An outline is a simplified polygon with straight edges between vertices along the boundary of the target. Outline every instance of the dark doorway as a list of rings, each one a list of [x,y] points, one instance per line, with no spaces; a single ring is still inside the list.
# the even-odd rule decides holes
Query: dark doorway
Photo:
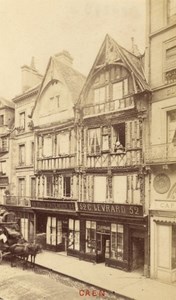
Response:
[[[97,233],[97,262],[102,263],[100,262],[105,262],[105,256],[108,249],[107,250],[107,245],[109,245],[110,237],[110,235],[108,234]]]
[[[132,270],[139,270],[143,271],[144,265],[144,238],[138,237],[132,237]]]
[[[46,229],[47,219],[47,215],[42,213],[37,213],[36,218],[36,233],[38,234],[45,233],[46,235]]]

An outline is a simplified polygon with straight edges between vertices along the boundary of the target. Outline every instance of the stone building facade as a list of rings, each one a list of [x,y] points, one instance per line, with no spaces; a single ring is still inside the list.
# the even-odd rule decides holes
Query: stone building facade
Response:
[[[149,116],[150,122],[150,144],[146,153],[146,162],[150,174],[148,178],[149,192],[146,196],[150,207],[150,249],[151,277],[159,279],[168,282],[172,282],[176,280],[176,182],[176,33],[176,2],[172,0],[167,1],[163,0],[159,1],[147,1],[147,20],[146,65],[145,69],[148,81],[152,90],[152,100],[150,104]]]

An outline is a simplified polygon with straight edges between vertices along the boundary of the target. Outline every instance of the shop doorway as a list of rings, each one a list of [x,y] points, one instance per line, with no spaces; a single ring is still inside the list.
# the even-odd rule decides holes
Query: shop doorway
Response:
[[[138,237],[132,237],[132,271],[137,270],[135,271],[143,272],[144,264],[144,238]]]
[[[98,263],[105,262],[105,258],[109,253],[110,234],[97,233],[97,261]]]
[[[47,219],[47,215],[42,213],[37,213],[36,216],[36,242],[42,245],[43,249],[47,248],[46,247],[46,229]]]

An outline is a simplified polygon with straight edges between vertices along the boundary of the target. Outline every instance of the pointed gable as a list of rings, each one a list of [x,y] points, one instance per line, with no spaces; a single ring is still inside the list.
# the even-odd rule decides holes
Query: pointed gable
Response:
[[[50,58],[46,71],[46,72],[41,85],[32,114],[34,119],[34,124],[38,123],[38,125],[50,122],[55,122],[65,120],[71,118],[73,118],[74,114],[73,107],[78,99],[81,90],[85,81],[85,77],[79,72],[72,68],[71,64],[66,61],[60,59],[59,54]],[[64,50],[63,52],[62,59],[65,54]],[[39,120],[36,119],[39,117]]]
[[[85,84],[81,93],[79,102],[85,95],[87,91],[90,87],[90,83],[96,76],[96,75],[109,66],[120,66],[127,70],[132,78],[133,84],[133,89],[134,93],[146,91],[150,91],[150,88],[146,81],[144,73],[141,59],[128,51],[119,45],[108,35],[106,36],[93,65],[88,76]]]

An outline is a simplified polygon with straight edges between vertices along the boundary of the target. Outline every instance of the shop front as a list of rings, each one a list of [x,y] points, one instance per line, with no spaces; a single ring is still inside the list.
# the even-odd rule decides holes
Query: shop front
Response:
[[[79,257],[84,260],[99,263],[104,263],[108,266],[129,271],[137,270],[138,269],[144,272],[144,268],[148,263],[148,249],[147,218],[143,216],[143,207],[140,205],[117,204],[91,203],[86,202],[84,203],[78,202],[78,211],[80,218],[80,226],[81,230],[79,231],[80,241],[79,250],[80,252]]]
[[[75,206],[75,202],[67,201],[69,202],[48,200],[48,201],[35,200],[31,200],[31,205],[33,210],[35,214],[35,237],[37,242],[41,243],[44,249],[55,251],[67,251],[67,247],[69,242],[68,239],[68,228],[69,224],[68,219],[76,215]]]
[[[175,212],[163,210],[161,211],[151,210],[151,219],[150,217],[151,225],[150,227],[151,231],[151,278],[158,279],[163,282],[170,283],[176,282],[176,221]],[[163,204],[168,207],[173,205],[173,201],[168,202]],[[175,202],[174,205],[176,208]]]

